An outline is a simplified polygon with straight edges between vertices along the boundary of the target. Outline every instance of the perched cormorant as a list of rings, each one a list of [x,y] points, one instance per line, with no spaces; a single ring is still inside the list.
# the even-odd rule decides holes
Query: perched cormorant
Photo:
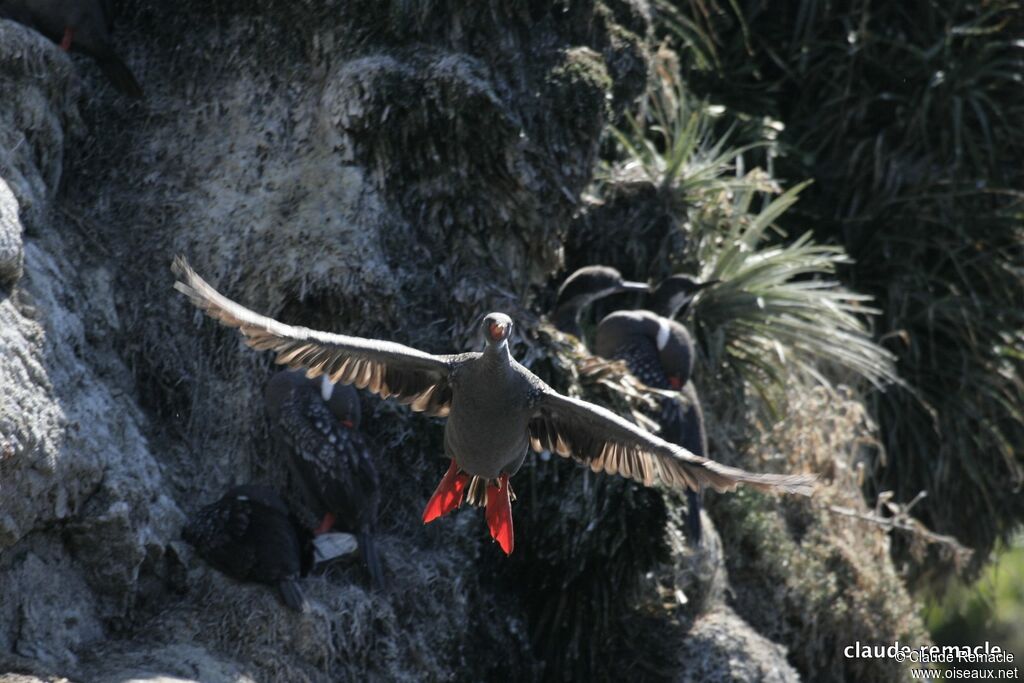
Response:
[[[275,351],[278,364],[307,368],[310,375],[328,374],[332,381],[355,385],[433,416],[448,416],[443,440],[451,465],[426,507],[423,522],[429,522],[459,507],[464,498],[485,508],[490,533],[507,554],[514,548],[509,478],[519,470],[529,448],[551,451],[589,465],[592,470],[621,475],[650,486],[657,482],[682,490],[709,486],[724,492],[744,483],[762,490],[777,490],[810,495],[815,477],[806,475],[755,474],[706,459],[659,438],[599,406],[558,393],[511,357],[508,342],[514,323],[504,313],[490,313],[482,318],[480,332],[486,343],[485,351],[437,356],[393,342],[340,335],[287,325],[253,312],[219,294],[179,257],[172,267],[180,279],[174,286],[190,298],[193,304],[227,326],[238,328],[252,349]]]
[[[309,379],[302,370],[288,370],[275,373],[266,387],[265,399],[275,440],[288,454],[289,467],[301,483],[309,505],[323,520],[315,534],[327,533],[337,524],[356,535],[374,587],[384,587],[384,577],[374,540],[380,499],[380,484],[372,450],[366,438],[358,429],[361,417],[358,393],[350,386],[336,386],[323,374],[319,380]]]
[[[616,311],[603,318],[597,329],[595,353],[603,357],[624,360],[634,376],[649,387],[680,392],[680,398],[661,396],[658,400],[659,408],[655,418],[660,427],[660,436],[669,442],[677,444],[698,455],[707,456],[708,448],[702,408],[694,385],[690,380],[694,358],[691,338],[683,325],[645,310]],[[693,546],[700,543],[701,533],[699,491],[688,489],[687,494],[687,525],[688,537]]]
[[[0,0],[0,18],[8,18],[31,28],[57,43],[66,51],[73,50],[84,53],[94,59],[114,86],[123,93],[136,98],[142,97],[143,92],[133,74],[114,50],[108,32],[107,19],[102,0]]]
[[[298,583],[299,577],[307,574],[313,563],[312,535],[290,515],[288,508],[274,490],[264,486],[246,485],[232,488],[218,501],[200,509],[183,529],[182,538],[197,549],[199,555],[221,572],[240,580],[277,585],[286,606],[304,613],[309,608]]]
[[[679,391],[683,400],[666,397],[660,398],[658,414],[654,416],[661,428],[661,437],[703,457],[708,455],[707,439],[702,408],[695,386],[691,382],[695,358],[693,341],[686,328],[673,320],[674,316],[685,312],[696,293],[718,281],[699,282],[687,275],[672,275],[652,290],[651,307],[657,314],[645,310],[613,312],[601,320],[595,333],[594,352],[603,357],[625,361],[632,374],[645,384],[653,388]],[[576,302],[574,319],[580,316],[579,302],[591,303],[608,291],[589,279],[576,286],[577,294],[575,300],[565,300],[561,295],[564,284],[556,302],[556,310],[570,308]],[[701,535],[699,491],[687,490],[687,518],[688,538],[694,545],[699,544]],[[581,275],[604,266],[590,266],[574,272],[566,281],[580,281]],[[592,283],[595,289],[588,294],[578,290]]]
[[[597,300],[617,293],[630,291],[647,293],[650,285],[640,282],[626,281],[618,270],[611,267],[598,265],[581,268],[569,276],[561,285],[557,294],[556,305],[553,316],[556,327],[562,331],[580,337],[582,337],[579,318],[584,308]]]

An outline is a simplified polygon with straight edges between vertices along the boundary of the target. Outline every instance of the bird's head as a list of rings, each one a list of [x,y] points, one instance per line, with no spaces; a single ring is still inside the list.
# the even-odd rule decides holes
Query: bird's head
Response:
[[[556,302],[556,307],[577,299],[591,300],[623,291],[636,291],[647,292],[650,288],[647,283],[625,280],[618,270],[608,266],[594,265],[581,268],[574,272],[563,282],[558,291]]]
[[[672,389],[678,390],[689,381],[693,373],[695,358],[694,344],[688,331],[683,325],[675,321],[660,316],[657,320],[658,325],[655,337],[655,343],[658,351],[660,363]]]
[[[685,311],[700,291],[721,282],[717,279],[700,282],[691,276],[683,274],[677,274],[662,280],[652,292],[651,309],[660,315],[670,318],[674,318]]]
[[[359,426],[361,419],[361,406],[357,390],[349,385],[341,385],[331,382],[327,375],[323,374],[317,380],[320,386],[321,396],[327,404],[333,415],[345,426],[349,428],[355,428]]]
[[[570,275],[559,288],[556,299],[554,316],[556,326],[564,331],[573,331],[577,326],[576,320],[584,307],[599,299],[616,293],[630,291],[647,292],[651,290],[647,283],[625,280],[619,271],[609,266],[594,265],[581,268]]]
[[[357,391],[351,386],[332,383],[325,374],[312,379],[307,376],[304,368],[291,370],[283,370],[276,373],[268,382],[265,395],[266,405],[272,419],[276,419],[292,392],[299,390],[304,391],[315,391],[328,406],[333,415],[347,427],[358,427],[361,417],[361,407]]]
[[[508,315],[498,312],[487,314],[483,319],[481,325],[481,333],[488,346],[500,346],[506,343],[510,337],[513,326],[512,320]]]
[[[647,310],[615,311],[601,320],[596,332],[594,349],[597,355],[607,358],[631,358],[642,364],[655,363],[664,373],[671,388],[679,389],[690,380],[693,369],[695,349],[693,341],[686,327],[680,322],[663,317]]]

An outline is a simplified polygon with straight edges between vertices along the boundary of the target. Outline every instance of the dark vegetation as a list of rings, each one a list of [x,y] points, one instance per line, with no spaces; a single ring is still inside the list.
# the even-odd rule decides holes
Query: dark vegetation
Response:
[[[1013,533],[1024,515],[1024,203],[1024,136],[1017,122],[1024,116],[1024,26],[1016,3],[723,2],[656,2],[655,30],[662,44],[646,96],[616,121],[603,149],[604,165],[569,236],[566,271],[590,263],[612,263],[631,278],[657,278],[679,270],[726,281],[699,299],[692,320],[705,359],[704,370],[719,380],[710,395],[760,404],[769,425],[782,418],[797,420],[785,386],[846,383],[863,390],[881,438],[860,449],[855,459],[866,494],[910,533],[894,533],[896,560],[910,562],[905,578],[915,581],[971,575],[986,563],[995,544]],[[753,551],[743,543],[777,532],[759,525],[755,502],[739,495],[714,508],[725,535],[730,570],[764,584],[751,595],[777,590],[793,577],[792,568],[772,579],[772,561],[748,575],[742,567]],[[803,644],[793,656],[801,670],[850,676],[829,666],[829,636],[802,631],[800,611],[777,632],[755,601],[743,613],[776,639]],[[833,629],[851,638],[872,632],[871,606],[852,593],[841,599],[822,586],[821,604],[835,604]],[[812,539],[810,553],[790,550],[806,564],[796,575],[814,577],[850,562]],[[635,302],[611,299],[604,310]]]
[[[843,245],[853,261],[840,269],[841,280],[875,299],[874,337],[895,356],[903,386],[870,395],[884,447],[876,452],[866,485],[869,496],[890,490],[904,503],[927,490],[914,512],[926,524],[976,550],[974,568],[984,563],[997,539],[1006,539],[1024,518],[1024,382],[1024,193],[1024,132],[1019,123],[1024,117],[1024,20],[1019,3],[1007,1],[897,2],[790,0],[772,3],[757,0],[660,2],[663,36],[680,50],[684,79],[695,95],[726,106],[739,122],[740,142],[757,141],[761,120],[781,121],[773,173],[788,186],[808,178],[815,180],[780,223],[800,233],[811,228],[818,240]],[[946,574],[951,565],[930,554],[916,571]]]

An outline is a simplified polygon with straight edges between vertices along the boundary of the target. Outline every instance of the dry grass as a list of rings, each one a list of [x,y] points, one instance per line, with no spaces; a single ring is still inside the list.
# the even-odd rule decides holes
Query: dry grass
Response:
[[[726,563],[735,592],[735,609],[762,634],[789,647],[791,660],[803,674],[819,680],[892,680],[903,675],[902,665],[890,661],[846,659],[841,650],[856,641],[885,642],[896,640],[914,645],[929,643],[917,610],[890,558],[890,537],[878,523],[831,511],[836,506],[869,515],[859,487],[862,466],[878,446],[876,431],[868,417],[861,399],[847,389],[832,392],[824,388],[794,387],[785,418],[774,425],[759,424],[755,415],[748,415],[748,430],[736,429],[742,419],[716,421],[710,432],[714,453],[724,459],[739,458],[748,466],[769,469],[782,462],[795,469],[805,468],[822,473],[824,484],[813,499],[775,498],[743,490],[733,496],[714,496],[709,506],[723,539]],[[713,413],[719,416],[722,406],[714,406]]]

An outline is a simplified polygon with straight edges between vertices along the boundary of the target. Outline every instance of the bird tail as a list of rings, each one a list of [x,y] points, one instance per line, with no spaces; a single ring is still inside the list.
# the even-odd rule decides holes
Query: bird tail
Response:
[[[388,587],[388,581],[383,569],[377,547],[372,533],[368,530],[364,530],[357,534],[359,547],[370,576],[371,583],[374,588],[380,590]]]
[[[288,607],[296,611],[304,613],[309,611],[310,607],[299,585],[297,578],[293,576],[279,580],[278,586],[283,600]]]
[[[133,98],[140,99],[143,95],[143,90],[131,71],[119,56],[112,51],[96,56],[96,61],[108,79],[120,92]]]
[[[699,547],[701,543],[702,530],[701,517],[700,513],[702,504],[699,492],[687,489],[686,493],[687,503],[687,513],[686,524],[688,540],[691,547]]]

